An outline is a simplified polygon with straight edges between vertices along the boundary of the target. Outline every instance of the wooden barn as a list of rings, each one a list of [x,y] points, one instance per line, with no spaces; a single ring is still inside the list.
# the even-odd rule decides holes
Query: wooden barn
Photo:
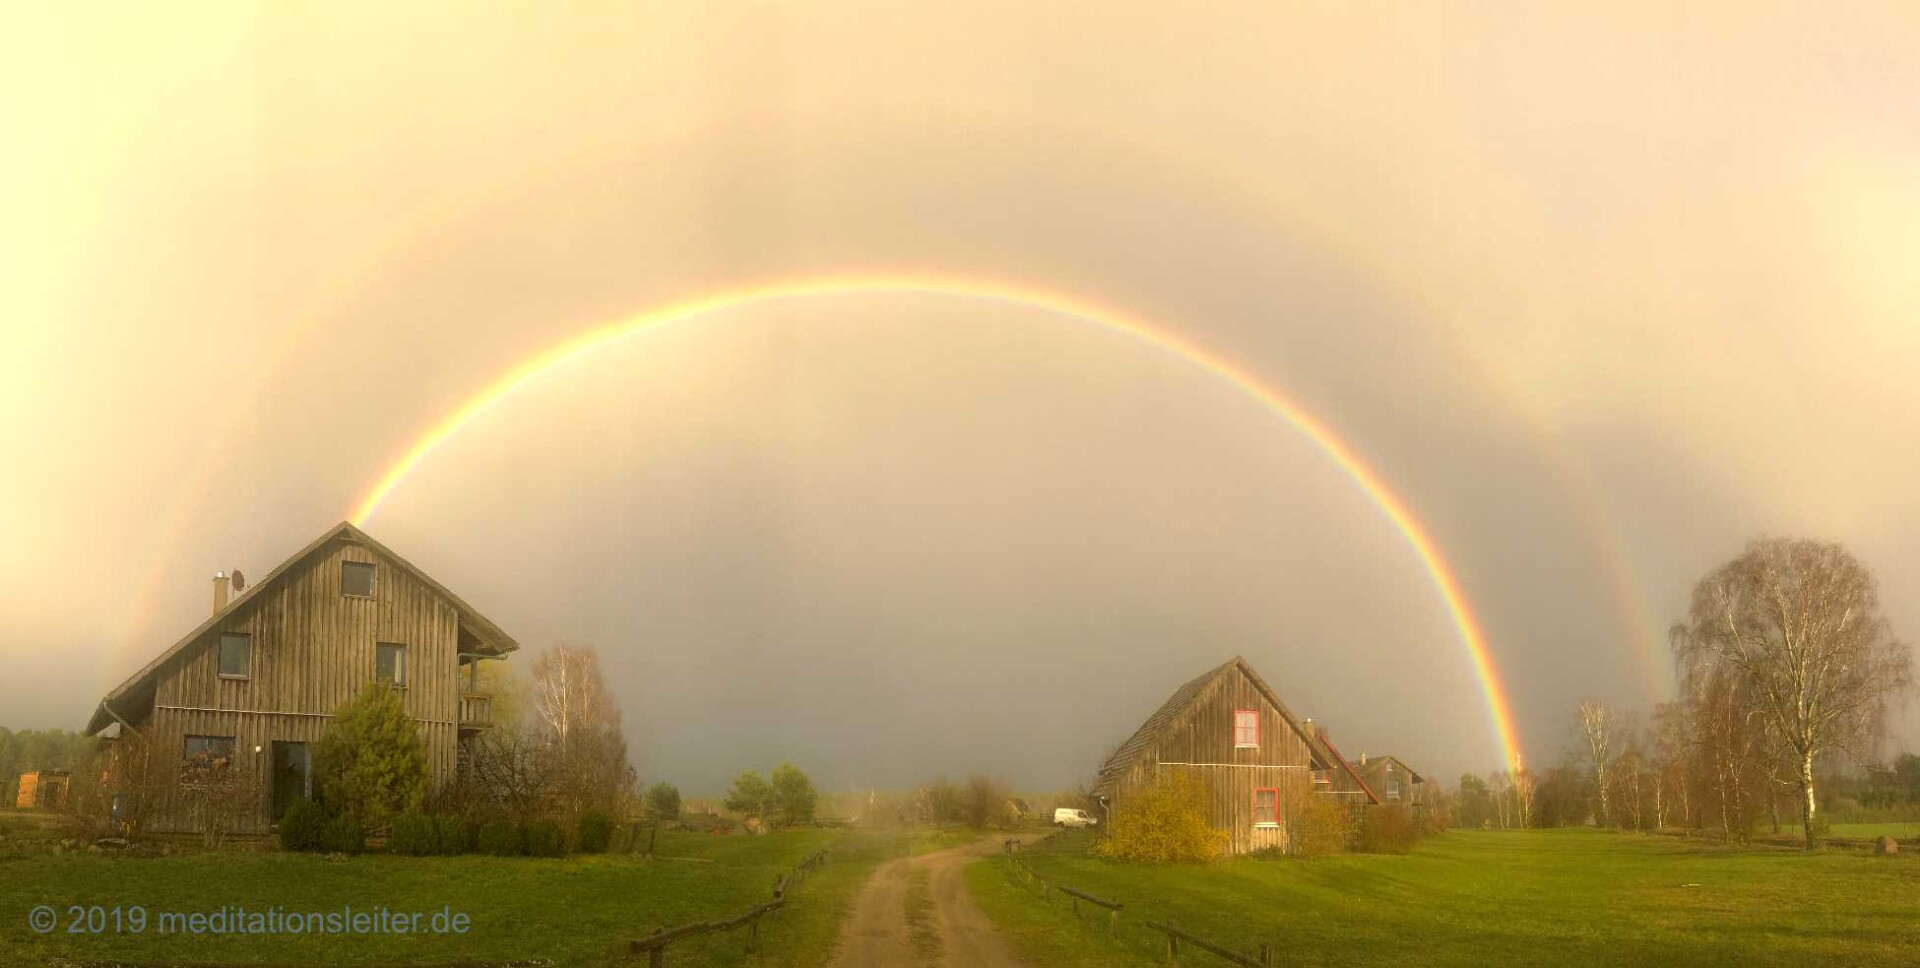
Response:
[[[1424,807],[1427,801],[1423,777],[1409,768],[1404,762],[1393,756],[1369,757],[1363,752],[1355,762],[1355,768],[1362,780],[1378,794],[1381,802],[1412,807]]]
[[[18,779],[18,790],[15,807],[22,809],[59,810],[65,805],[70,779],[69,773],[62,771],[39,771],[21,774]]]
[[[251,587],[236,588],[238,576],[215,575],[211,616],[102,699],[88,726],[90,735],[117,727],[116,740],[137,735],[151,756],[142,790],[114,789],[119,797],[147,795],[149,829],[182,831],[194,828],[193,808],[179,781],[190,757],[218,768],[248,770],[259,802],[238,824],[240,832],[263,833],[294,803],[313,796],[310,753],[338,708],[375,680],[403,692],[407,712],[418,722],[435,785],[453,777],[462,744],[490,725],[490,697],[473,691],[477,662],[504,658],[519,647],[511,637],[438,582],[348,522],[318,537]]]
[[[1241,854],[1268,848],[1287,850],[1291,842],[1290,830],[1298,805],[1330,788],[1336,773],[1362,791],[1368,790],[1350,765],[1310,727],[1297,718],[1243,658],[1237,657],[1179,687],[1104,764],[1094,791],[1113,810],[1121,809],[1131,794],[1174,770],[1200,778],[1211,792],[1211,825],[1228,833],[1228,853]]]

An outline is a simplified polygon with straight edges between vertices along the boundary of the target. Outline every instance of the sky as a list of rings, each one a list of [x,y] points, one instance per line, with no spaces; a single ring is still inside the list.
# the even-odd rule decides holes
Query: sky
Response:
[[[712,792],[732,773],[794,759],[832,786],[895,786],[982,770],[1035,789],[1077,784],[1180,683],[1238,653],[1348,752],[1391,753],[1444,778],[1503,766],[1483,684],[1432,574],[1378,502],[1310,435],[1168,341],[1195,348],[1298,406],[1364,462],[1425,532],[1479,622],[1530,762],[1558,759],[1582,696],[1646,710],[1673,688],[1665,637],[1695,580],[1764,533],[1840,540],[1876,570],[1897,633],[1920,635],[1919,397],[1908,372],[1920,343],[1920,15],[1912,4],[1559,4],[1546,11],[1488,4],[1116,4],[1026,4],[207,4],[148,11],[0,5],[0,583],[0,725],[81,728],[101,695],[201,620],[215,569],[261,575],[354,509],[419,438],[528,359],[636,313],[784,281],[933,275],[969,281],[976,293],[861,290],[746,303],[634,334],[545,372],[463,426],[402,481],[365,526],[535,650],[561,641],[597,648],[623,709],[639,775]],[[1058,293],[1151,325],[1157,339],[979,291]],[[1920,749],[1920,714],[1903,707],[1889,750]]]

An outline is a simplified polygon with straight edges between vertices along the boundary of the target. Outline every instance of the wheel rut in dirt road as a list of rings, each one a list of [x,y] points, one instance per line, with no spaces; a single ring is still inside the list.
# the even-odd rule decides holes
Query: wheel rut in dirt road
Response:
[[[1002,839],[988,837],[972,845],[891,861],[879,868],[855,902],[854,909],[843,930],[832,968],[1028,968],[1016,957],[965,887],[963,873],[968,865],[1001,849]]]

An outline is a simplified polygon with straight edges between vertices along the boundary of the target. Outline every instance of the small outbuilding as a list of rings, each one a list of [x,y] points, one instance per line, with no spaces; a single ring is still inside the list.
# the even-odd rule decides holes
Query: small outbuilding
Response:
[[[1355,762],[1355,768],[1360,776],[1379,796],[1381,802],[1412,807],[1424,807],[1427,802],[1424,777],[1413,770],[1395,756],[1370,757],[1363,752]]]
[[[20,774],[16,807],[23,809],[58,810],[66,804],[71,775],[65,771],[38,771]]]

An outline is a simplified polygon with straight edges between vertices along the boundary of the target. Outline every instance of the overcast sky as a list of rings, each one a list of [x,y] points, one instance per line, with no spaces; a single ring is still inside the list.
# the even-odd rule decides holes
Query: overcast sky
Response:
[[[0,725],[80,728],[101,694],[203,618],[213,570],[262,574],[348,512],[419,435],[527,357],[629,313],[769,280],[912,269],[1079,294],[1153,321],[1290,395],[1346,441],[1428,527],[1484,624],[1531,759],[1557,759],[1582,695],[1645,709],[1671,685],[1664,635],[1695,579],[1763,532],[1842,540],[1877,570],[1897,632],[1920,637],[1920,399],[1912,375],[1920,327],[1920,16],[1914,5],[1607,4],[1523,13],[1488,6],[1100,3],[637,5],[304,4],[100,10],[10,3],[0,24],[0,409]],[[1314,443],[1223,378],[1147,342],[1031,308],[948,295],[850,294],[745,307],[634,337],[546,376],[477,420],[409,477],[368,527],[534,649],[561,641],[597,647],[623,703],[640,774],[706,793],[732,772],[792,758],[834,785],[884,785],[986,769],[1033,788],[1077,782],[1182,681],[1238,653],[1348,752],[1390,752],[1445,777],[1501,765],[1480,686],[1431,578],[1387,518]],[[1907,714],[1894,749],[1920,747],[1920,716]]]

